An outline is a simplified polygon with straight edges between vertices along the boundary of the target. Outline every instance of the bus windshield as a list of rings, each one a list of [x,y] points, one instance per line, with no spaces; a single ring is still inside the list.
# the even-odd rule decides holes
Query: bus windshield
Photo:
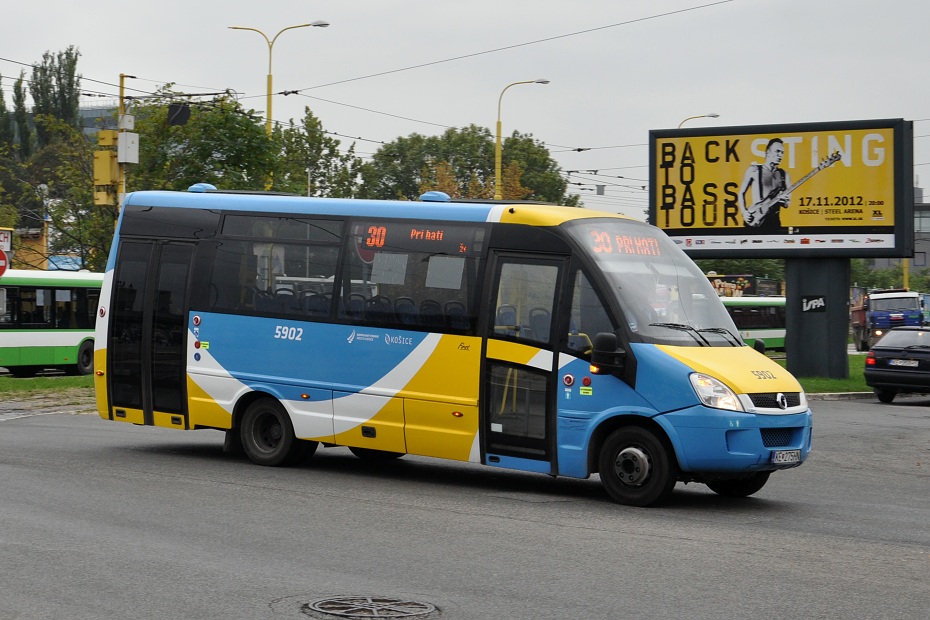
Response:
[[[630,330],[644,342],[682,346],[741,346],[742,342],[732,320],[721,303],[706,275],[662,232],[646,224],[632,220],[598,219],[584,219],[565,224],[566,230],[591,257],[606,277],[610,289],[607,294],[614,296],[622,310]]]

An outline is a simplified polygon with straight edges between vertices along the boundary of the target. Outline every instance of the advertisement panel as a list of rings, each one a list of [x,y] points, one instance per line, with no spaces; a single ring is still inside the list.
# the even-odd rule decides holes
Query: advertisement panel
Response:
[[[884,120],[650,131],[650,221],[666,232],[693,258],[902,257],[913,255],[913,123],[899,119]]]

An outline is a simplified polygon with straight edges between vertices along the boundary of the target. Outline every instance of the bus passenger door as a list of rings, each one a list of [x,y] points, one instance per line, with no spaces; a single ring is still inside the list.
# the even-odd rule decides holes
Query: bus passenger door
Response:
[[[187,412],[185,382],[186,372],[185,358],[187,293],[193,246],[189,244],[139,241],[123,241],[120,246],[110,313],[111,319],[108,347],[108,384],[111,406],[110,418],[140,424],[187,428]]]
[[[483,376],[481,429],[486,464],[543,473],[555,473],[555,366],[558,356],[557,303],[566,260],[548,256],[492,252],[493,277],[488,309],[486,351]]]

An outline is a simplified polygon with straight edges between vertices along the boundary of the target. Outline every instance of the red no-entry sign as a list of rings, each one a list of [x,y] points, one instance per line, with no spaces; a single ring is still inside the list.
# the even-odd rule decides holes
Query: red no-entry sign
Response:
[[[0,276],[2,276],[8,267],[8,258],[6,253],[0,248]]]

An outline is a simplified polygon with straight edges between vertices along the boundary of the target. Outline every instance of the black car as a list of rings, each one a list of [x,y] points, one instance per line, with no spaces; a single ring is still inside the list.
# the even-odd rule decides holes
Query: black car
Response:
[[[930,393],[930,326],[920,327],[894,327],[872,346],[866,357],[864,370],[865,380],[868,386],[872,387],[878,399],[884,403],[890,403],[898,393],[916,392],[921,393]]]

